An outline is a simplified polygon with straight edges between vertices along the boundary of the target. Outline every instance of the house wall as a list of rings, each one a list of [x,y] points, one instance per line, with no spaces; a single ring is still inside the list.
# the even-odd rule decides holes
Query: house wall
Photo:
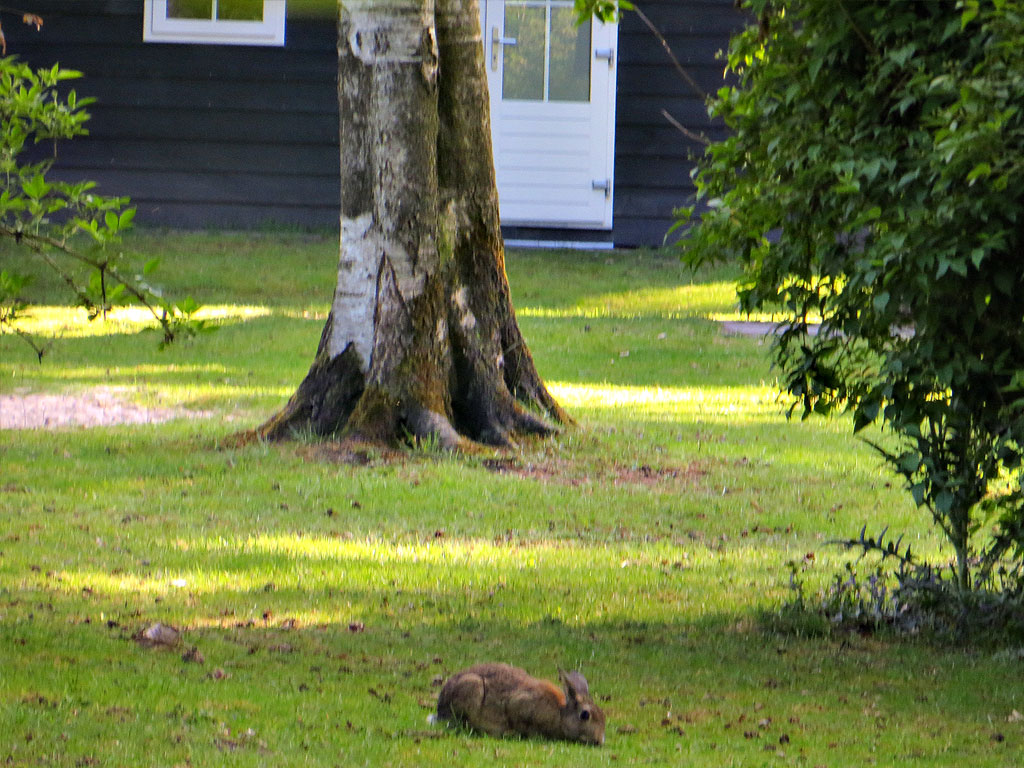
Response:
[[[60,64],[87,74],[73,84],[79,94],[97,97],[88,126],[91,136],[63,144],[58,154],[60,175],[97,180],[104,195],[128,194],[139,209],[139,223],[197,228],[278,226],[337,227],[339,203],[336,30],[331,20],[288,19],[286,48],[276,48],[142,43],[142,2],[138,0],[31,0],[31,7],[46,21],[40,33],[5,19],[9,51],[40,65]]]
[[[704,98],[682,79],[658,40],[635,13],[625,13],[620,23],[615,174],[614,237],[616,245],[659,245],[673,223],[672,209],[691,203],[694,190],[690,177],[694,159],[702,153],[703,145],[685,136],[662,115],[663,109],[690,131],[714,139],[724,138],[723,126],[710,122]],[[727,50],[730,34],[742,27],[745,18],[734,8],[734,0],[640,0],[637,4],[663,35],[680,63],[705,94],[714,94],[723,84],[724,61],[718,59],[717,52]]]
[[[99,182],[101,194],[132,196],[141,223],[185,227],[336,227],[339,208],[336,88],[336,35],[332,20],[289,16],[285,48],[143,44],[141,0],[31,0],[32,9],[46,20],[41,33],[7,18],[4,25],[9,51],[38,66],[59,63],[87,74],[73,85],[80,95],[95,96],[89,136],[62,145],[57,170],[65,178],[89,178]],[[672,211],[691,196],[691,154],[701,148],[672,127],[660,112],[664,108],[689,129],[716,136],[702,101],[676,73],[660,45],[635,15],[626,13],[619,30],[614,243],[627,246],[660,244],[672,221]],[[644,0],[643,9],[664,34],[684,66],[709,93],[721,86],[723,64],[714,58],[740,20],[731,0]],[[607,239],[606,233],[523,230],[509,234],[534,239],[571,236],[589,240]]]

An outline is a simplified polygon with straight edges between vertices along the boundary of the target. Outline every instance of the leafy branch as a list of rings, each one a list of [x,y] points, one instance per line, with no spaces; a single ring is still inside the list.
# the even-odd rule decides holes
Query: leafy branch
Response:
[[[857,538],[852,539],[832,540],[826,543],[840,546],[845,550],[858,549],[862,550],[862,557],[872,553],[880,555],[882,560],[891,558],[897,560],[901,567],[914,567],[917,563],[913,555],[909,544],[901,550],[903,538],[902,534],[895,540],[886,541],[885,537],[888,532],[888,526],[884,527],[877,537],[866,535],[866,524],[861,530]]]
[[[210,324],[195,317],[198,306],[191,298],[175,304],[147,281],[158,262],[151,260],[138,269],[120,247],[122,234],[130,228],[136,215],[127,198],[97,196],[94,182],[67,183],[46,178],[56,158],[56,141],[87,134],[85,124],[90,115],[83,109],[93,100],[80,98],[73,89],[62,95],[57,90],[63,82],[80,77],[80,73],[55,67],[35,71],[12,56],[0,59],[0,211],[0,239],[14,243],[25,270],[32,259],[57,276],[93,320],[105,316],[117,302],[141,305],[152,317],[162,332],[161,348],[179,338],[211,330]],[[30,345],[40,361],[51,345],[35,341],[21,326],[31,303],[25,297],[29,282],[25,271],[7,271],[0,285],[0,332],[12,332]],[[45,141],[54,142],[53,151],[45,155],[35,147]]]
[[[966,0],[957,4],[818,0],[743,0],[758,22],[732,39],[727,64],[735,79],[711,101],[711,113],[729,126],[729,137],[708,147],[694,175],[699,203],[676,211],[684,258],[692,264],[731,260],[745,270],[738,296],[743,310],[779,313],[790,330],[778,335],[772,350],[782,385],[804,417],[848,412],[855,433],[875,424],[891,434],[895,449],[876,448],[955,550],[954,588],[961,593],[986,587],[1003,570],[1016,573],[1024,559],[1024,349],[1019,296],[1024,289],[1023,232],[1018,221],[1024,196],[1024,115],[1017,97],[1024,87],[1024,22],[1019,3]],[[822,320],[817,337],[805,332],[810,315]]]

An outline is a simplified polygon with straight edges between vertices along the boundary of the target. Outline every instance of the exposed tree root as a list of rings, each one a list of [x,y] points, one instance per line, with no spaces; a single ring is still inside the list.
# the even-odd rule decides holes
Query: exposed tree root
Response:
[[[286,406],[256,431],[264,439],[286,439],[303,432],[320,437],[357,438],[378,443],[431,439],[444,449],[467,450],[478,444],[510,448],[520,436],[551,434],[572,421],[544,386],[518,328],[506,278],[490,139],[489,108],[477,4],[468,0],[362,0],[342,5],[339,18],[339,105],[343,120],[340,132],[342,237],[338,284],[331,312],[310,371]]]

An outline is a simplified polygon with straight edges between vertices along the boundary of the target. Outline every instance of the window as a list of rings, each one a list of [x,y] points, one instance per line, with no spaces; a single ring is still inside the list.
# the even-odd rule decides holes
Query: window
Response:
[[[503,98],[515,100],[586,102],[590,100],[591,40],[591,21],[576,26],[576,13],[571,2],[564,0],[506,0],[505,7],[503,49]]]
[[[143,39],[149,42],[279,46],[283,46],[285,39],[285,0],[145,0]]]

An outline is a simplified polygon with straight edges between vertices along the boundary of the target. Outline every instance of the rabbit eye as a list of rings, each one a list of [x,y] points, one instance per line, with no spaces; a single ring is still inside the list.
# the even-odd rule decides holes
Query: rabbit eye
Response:
[[[579,716],[582,721],[586,721],[590,719],[590,711],[585,709],[581,711]]]

